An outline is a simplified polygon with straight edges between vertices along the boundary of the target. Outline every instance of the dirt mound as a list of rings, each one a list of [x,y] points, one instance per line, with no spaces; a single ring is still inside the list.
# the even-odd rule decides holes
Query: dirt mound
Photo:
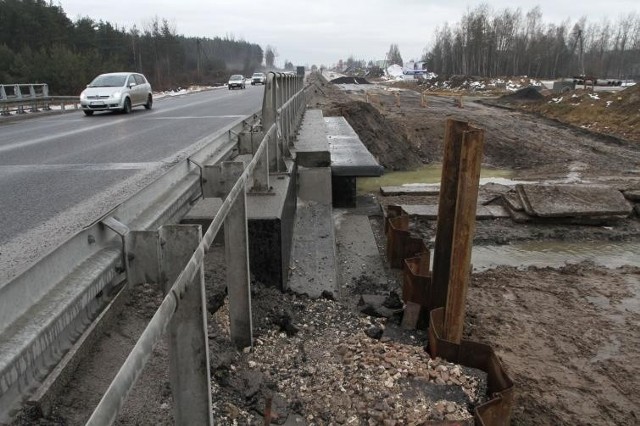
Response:
[[[336,84],[372,84],[364,78],[362,77],[340,77],[330,81],[331,83]]]
[[[633,112],[637,113],[640,108],[640,84],[636,84],[621,91],[616,94],[616,101],[618,102],[613,102],[611,106],[618,110],[624,110],[629,112],[629,113]]]
[[[361,101],[351,101],[339,107],[340,115],[344,116],[368,149],[386,169],[397,170],[410,170],[418,167],[422,164],[417,154],[412,150],[410,142],[400,126],[384,116],[372,105]]]
[[[544,97],[537,88],[531,86],[520,89],[515,92],[501,97],[500,100],[507,101],[536,101],[544,99]]]

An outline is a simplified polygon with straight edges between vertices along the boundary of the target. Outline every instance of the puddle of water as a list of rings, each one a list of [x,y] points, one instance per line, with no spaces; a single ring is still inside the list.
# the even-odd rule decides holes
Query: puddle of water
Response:
[[[441,178],[442,170],[442,165],[439,163],[433,163],[411,171],[406,171],[386,172],[382,177],[362,178],[358,178],[357,182],[358,192],[365,193],[378,192],[381,186],[398,186],[406,184],[420,184],[439,183]],[[481,178],[508,178],[512,176],[512,170],[482,168],[481,173]]]
[[[474,246],[472,252],[472,263],[475,271],[482,271],[502,265],[524,268],[529,266],[546,267],[561,267],[567,264],[579,263],[583,261],[591,261],[598,265],[610,268],[615,268],[626,265],[640,267],[640,244],[636,242],[581,242],[577,243],[563,242],[542,242],[534,241],[510,245],[494,246]]]

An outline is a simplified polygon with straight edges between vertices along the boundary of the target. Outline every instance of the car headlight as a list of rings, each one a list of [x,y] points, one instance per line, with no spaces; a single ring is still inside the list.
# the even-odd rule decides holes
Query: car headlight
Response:
[[[81,92],[80,96],[80,100],[86,100],[87,98],[87,96],[85,92],[83,92],[85,91]]]
[[[118,92],[111,93],[113,94],[111,95],[113,99],[117,100],[121,98],[122,93],[118,91]]]

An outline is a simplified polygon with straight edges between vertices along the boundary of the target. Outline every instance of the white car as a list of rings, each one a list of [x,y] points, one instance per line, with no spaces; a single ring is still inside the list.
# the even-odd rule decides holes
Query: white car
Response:
[[[266,82],[266,75],[263,73],[254,73],[251,78],[251,85],[262,84],[263,86]]]
[[[234,88],[246,89],[245,88],[245,81],[244,76],[240,75],[232,75],[229,80],[228,83],[228,89],[230,90]]]
[[[116,110],[126,113],[130,113],[132,108],[138,106],[143,106],[147,109],[151,109],[153,102],[152,90],[150,84],[144,75],[138,73],[126,72],[101,74],[94,79],[80,95],[80,101],[83,111],[87,116],[91,116],[95,111]]]

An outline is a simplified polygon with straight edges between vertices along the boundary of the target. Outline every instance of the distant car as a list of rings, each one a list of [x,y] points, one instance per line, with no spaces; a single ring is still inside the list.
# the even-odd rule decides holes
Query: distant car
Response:
[[[254,73],[252,76],[251,81],[251,85],[261,84],[264,85],[266,81],[266,75],[263,73]]]
[[[144,75],[138,73],[126,72],[101,74],[88,84],[86,89],[81,93],[80,98],[81,107],[87,116],[91,116],[95,111],[114,110],[120,111],[126,114],[131,112],[132,108],[138,106],[143,106],[147,109],[151,109],[153,102],[152,89],[150,84]]]
[[[236,88],[245,89],[245,80],[244,76],[240,75],[232,75],[229,80],[228,82],[228,86],[229,90]]]

